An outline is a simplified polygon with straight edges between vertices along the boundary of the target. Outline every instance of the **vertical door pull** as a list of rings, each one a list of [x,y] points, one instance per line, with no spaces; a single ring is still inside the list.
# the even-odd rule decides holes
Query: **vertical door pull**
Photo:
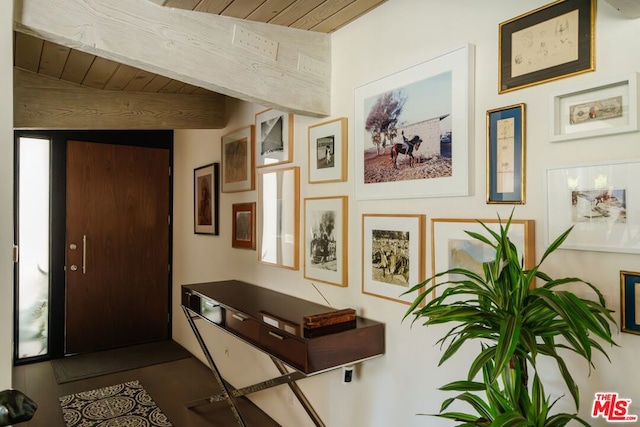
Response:
[[[84,274],[86,273],[87,257],[86,253],[87,245],[87,236],[85,235],[83,235],[83,246],[82,265],[82,273]]]

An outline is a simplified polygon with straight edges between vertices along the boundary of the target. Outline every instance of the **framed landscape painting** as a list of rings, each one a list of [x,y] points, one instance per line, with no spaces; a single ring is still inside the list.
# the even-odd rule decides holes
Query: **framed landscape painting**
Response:
[[[362,221],[362,293],[406,304],[411,304],[419,293],[418,291],[403,295],[411,287],[425,280],[424,252],[426,216],[422,215],[402,214],[395,215],[377,214],[363,214]]]
[[[356,198],[361,199],[383,199],[458,196],[468,195],[470,183],[469,166],[469,148],[472,144],[473,134],[470,129],[473,108],[474,58],[474,45],[467,45],[461,48],[362,86],[355,89],[355,120],[354,127]]]

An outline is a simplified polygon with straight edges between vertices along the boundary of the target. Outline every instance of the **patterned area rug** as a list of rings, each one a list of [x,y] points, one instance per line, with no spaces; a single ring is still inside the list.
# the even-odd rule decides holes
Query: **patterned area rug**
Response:
[[[136,380],[112,386],[65,396],[59,398],[65,422],[67,427],[171,427],[172,425],[158,407],[140,383]]]

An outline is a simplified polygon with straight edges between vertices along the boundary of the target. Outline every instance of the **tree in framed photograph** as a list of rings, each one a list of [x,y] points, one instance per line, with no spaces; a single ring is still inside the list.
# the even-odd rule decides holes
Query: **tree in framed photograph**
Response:
[[[251,125],[230,133],[223,136],[221,141],[222,191],[228,193],[232,192],[249,191],[255,189],[255,180],[254,125]]]
[[[309,183],[315,183],[347,181],[347,118],[343,117],[314,125],[308,127]]]
[[[258,169],[258,224],[257,228],[258,238],[258,259],[261,263],[294,270],[299,270],[299,228],[300,222],[299,183],[300,167],[294,166],[275,169]]]
[[[499,24],[499,94],[595,70],[595,60],[594,56],[595,36],[596,0],[560,0]]]
[[[620,271],[621,301],[621,331],[630,333],[640,335],[640,272]]]
[[[212,163],[207,165],[194,169],[194,234],[205,234],[218,235],[219,215],[218,216],[219,202],[219,163]]]
[[[256,202],[250,203],[240,203],[232,205],[232,247],[236,248],[249,249],[255,250],[255,214]]]
[[[415,299],[421,290],[404,295],[411,287],[425,280],[424,252],[425,240],[425,223],[426,219],[425,215],[401,214],[396,215],[376,214],[363,214],[362,221],[362,293],[410,305]]]
[[[355,125],[354,130],[356,195],[357,199],[380,199],[461,196],[469,194],[469,148],[472,144],[473,133],[469,131],[473,108],[474,63],[475,47],[468,45],[355,89]]]
[[[348,251],[348,245],[347,232],[348,224],[347,220],[348,200],[347,196],[305,198],[304,227],[305,232],[304,241],[304,277],[308,279],[345,287],[347,283],[348,272],[346,267],[346,255]]]
[[[293,161],[293,132],[294,114],[271,109],[268,109],[255,115],[255,130],[257,134],[257,141],[255,145],[256,151],[255,161],[257,167],[271,166],[285,163],[289,163]]]
[[[496,219],[482,219],[436,218],[431,220],[432,271],[441,272],[460,267],[483,274],[482,265],[485,262],[493,261],[495,256],[495,249],[469,236],[467,231],[486,235],[486,231],[481,222],[494,232],[500,232],[500,221]],[[523,258],[523,264],[526,269],[532,268],[535,264],[535,222],[531,220],[522,220],[512,219],[510,224],[508,237],[516,247],[518,252]],[[432,284],[455,280],[455,277],[441,277],[434,280]],[[434,297],[445,289],[441,287],[434,291]]]
[[[526,167],[525,122],[525,104],[522,103],[502,108],[489,110],[486,117],[487,125],[487,188],[486,199],[488,204],[525,204]]]

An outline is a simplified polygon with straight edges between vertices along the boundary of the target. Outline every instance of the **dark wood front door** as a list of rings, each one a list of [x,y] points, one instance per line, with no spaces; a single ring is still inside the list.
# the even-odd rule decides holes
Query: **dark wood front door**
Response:
[[[67,141],[66,225],[66,247],[65,354],[81,353],[168,338],[169,315],[169,150],[164,149],[73,141]]]

